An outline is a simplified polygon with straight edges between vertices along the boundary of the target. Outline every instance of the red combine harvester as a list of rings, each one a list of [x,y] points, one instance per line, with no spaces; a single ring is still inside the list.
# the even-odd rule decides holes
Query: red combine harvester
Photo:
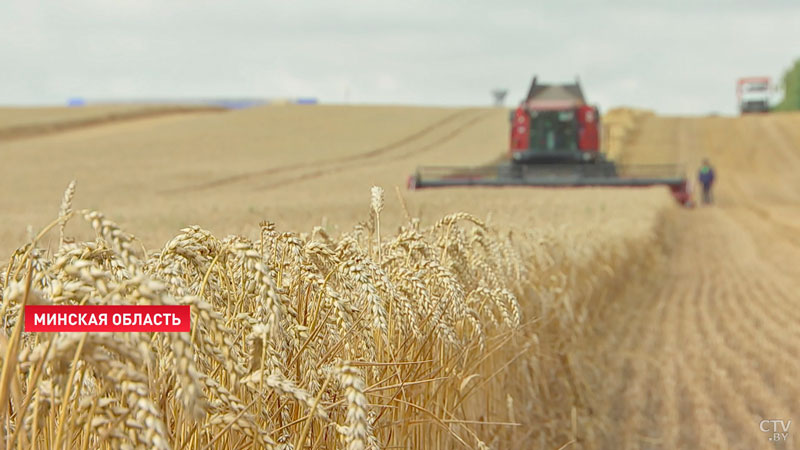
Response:
[[[408,183],[410,189],[462,186],[517,186],[562,187],[613,186],[627,187],[667,185],[678,203],[686,205],[691,201],[683,168],[677,165],[618,165],[607,159],[600,151],[600,118],[597,108],[586,103],[580,84],[539,84],[534,77],[527,97],[511,115],[509,160],[498,165],[471,167],[419,167]]]

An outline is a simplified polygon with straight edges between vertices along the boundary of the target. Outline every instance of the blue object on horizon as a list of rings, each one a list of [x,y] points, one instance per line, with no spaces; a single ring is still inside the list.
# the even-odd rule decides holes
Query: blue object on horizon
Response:
[[[72,97],[67,100],[67,106],[74,107],[99,104],[141,104],[145,103],[160,104],[177,104],[200,105],[214,106],[229,109],[242,109],[271,104],[276,103],[284,104],[289,103],[304,105],[311,105],[319,103],[316,98],[308,97],[303,97],[292,99],[283,99],[279,101],[275,99],[243,98],[193,99],[186,100],[152,99],[145,100],[141,99],[134,100],[100,101],[90,100],[80,97]]]
[[[238,100],[226,100],[221,100],[210,101],[211,104],[229,109],[242,109],[262,105],[268,103],[263,100],[250,100],[246,99]]]

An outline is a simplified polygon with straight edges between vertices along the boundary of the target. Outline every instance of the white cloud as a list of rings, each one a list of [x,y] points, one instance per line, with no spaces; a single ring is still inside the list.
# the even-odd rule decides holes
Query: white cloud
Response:
[[[379,91],[389,94],[399,91],[399,84],[397,80],[392,76],[388,74],[383,73],[378,75],[376,84]]]

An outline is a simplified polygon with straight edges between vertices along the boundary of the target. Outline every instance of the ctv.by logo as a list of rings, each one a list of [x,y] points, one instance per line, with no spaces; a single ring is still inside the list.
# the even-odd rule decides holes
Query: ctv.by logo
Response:
[[[771,433],[770,441],[786,441],[788,438],[788,434],[792,421],[790,420],[784,422],[783,420],[769,420],[765,419],[760,422],[759,425],[760,430],[765,433]]]

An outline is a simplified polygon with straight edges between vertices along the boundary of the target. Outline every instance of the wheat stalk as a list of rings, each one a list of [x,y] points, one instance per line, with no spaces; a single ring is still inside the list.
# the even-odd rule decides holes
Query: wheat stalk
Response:
[[[290,448],[290,443],[311,448],[458,447],[503,448],[528,445],[529,432],[545,447],[560,441],[559,427],[588,421],[572,406],[590,402],[578,365],[551,355],[569,355],[585,341],[600,312],[619,284],[637,270],[656,265],[662,219],[657,206],[641,208],[634,227],[624,227],[629,218],[621,217],[591,228],[510,226],[496,218],[489,222],[464,212],[449,214],[427,226],[413,216],[395,233],[386,233],[383,190],[377,186],[370,191],[370,219],[337,236],[318,226],[309,233],[280,231],[275,223],[262,222],[255,237],[229,236],[221,240],[199,226],[185,227],[156,252],[139,248],[133,236],[99,211],[79,210],[97,239],[73,242],[64,237],[64,227],[71,217],[74,183],[69,184],[57,220],[8,257],[8,265],[0,269],[3,368],[0,389],[0,426],[12,447],[149,448]],[[81,350],[78,336],[21,333],[25,302],[41,304],[183,304],[192,306],[192,334],[88,334]],[[39,239],[58,224],[60,240],[55,252],[38,247]]]

